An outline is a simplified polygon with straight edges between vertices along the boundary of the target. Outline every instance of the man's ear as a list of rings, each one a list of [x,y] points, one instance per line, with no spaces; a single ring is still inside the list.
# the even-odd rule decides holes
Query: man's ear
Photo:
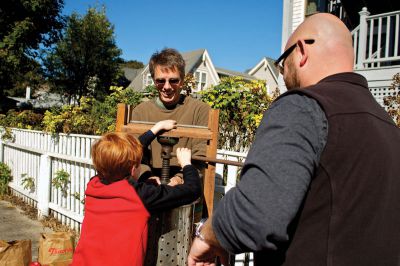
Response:
[[[298,48],[299,46],[299,50],[301,54],[300,67],[303,67],[306,63],[308,59],[308,53],[304,40],[298,40],[297,43]]]

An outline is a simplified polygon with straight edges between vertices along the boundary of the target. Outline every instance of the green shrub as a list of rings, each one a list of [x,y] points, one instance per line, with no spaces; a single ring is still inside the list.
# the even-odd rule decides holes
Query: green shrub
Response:
[[[15,135],[13,133],[11,128],[7,127],[2,127],[4,128],[0,128],[1,136],[1,140],[3,141],[14,142],[15,140]]]
[[[93,134],[95,126],[95,122],[90,116],[91,105],[92,99],[84,97],[80,98],[80,105],[65,105],[61,108],[53,109],[50,111],[46,111],[42,122],[45,131],[53,133],[53,134],[62,132],[63,133],[68,133]]]
[[[256,130],[260,123],[263,115],[273,100],[272,96],[268,95],[266,88],[266,82],[262,80],[246,81],[239,77],[227,77],[221,79],[220,84],[200,92],[201,99],[207,103],[213,108],[220,110],[219,119],[219,142],[218,147],[225,149],[237,151],[250,146],[254,139]]]
[[[61,108],[49,110],[45,112],[44,118],[42,123],[45,131],[50,132],[54,134],[59,133],[73,133],[93,135],[101,134],[115,130],[116,117],[117,113],[117,103],[125,103],[134,106],[141,102],[143,96],[141,93],[135,92],[130,88],[124,89],[121,87],[114,87],[114,86],[109,89],[113,92],[105,97],[104,101],[98,101],[92,98],[82,97],[80,101],[80,105],[66,105]]]
[[[117,112],[117,103],[124,103],[130,105],[134,107],[140,103],[143,98],[143,93],[135,92],[132,88],[128,88],[118,87],[113,86],[109,89],[113,92],[107,96],[103,102],[97,101],[94,102],[90,113],[91,118],[95,121],[96,128],[92,134],[98,134],[100,135],[104,133],[109,132],[115,131],[115,127]]]
[[[158,91],[155,85],[149,85],[145,87],[144,92],[147,98],[152,99],[158,96]]]
[[[12,127],[25,129],[38,130],[42,130],[41,122],[43,118],[43,115],[39,113],[35,113],[34,111],[30,110],[19,111],[13,110],[9,110],[6,115],[2,115],[0,118],[0,126],[7,127]]]
[[[11,169],[5,163],[1,163],[0,161],[0,195],[3,195],[7,193],[8,189],[8,184],[11,180],[12,178],[11,173]]]
[[[12,127],[25,129],[42,130],[53,134],[62,133],[72,133],[94,135],[101,134],[115,130],[116,117],[117,111],[117,103],[123,103],[128,104],[134,107],[141,102],[144,97],[142,93],[135,92],[132,88],[126,88],[113,86],[110,88],[111,94],[105,97],[104,101],[98,101],[93,98],[81,97],[79,105],[65,105],[61,107],[54,107],[45,111],[44,115],[40,113],[36,113],[31,110],[20,111],[11,110],[5,115],[0,113],[0,126],[5,128]],[[6,138],[10,137],[6,130],[2,135]]]
[[[54,134],[61,132],[63,132],[63,128],[64,122],[67,118],[63,114],[69,115],[71,108],[71,106],[64,106],[61,108],[53,108],[50,110],[46,110],[43,120],[42,119],[43,130]]]

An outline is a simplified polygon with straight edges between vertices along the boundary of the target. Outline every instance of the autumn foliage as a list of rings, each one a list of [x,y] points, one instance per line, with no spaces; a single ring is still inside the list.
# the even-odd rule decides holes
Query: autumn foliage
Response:
[[[400,89],[399,91],[400,85],[400,73],[398,73],[393,76],[393,81],[390,88],[391,91],[391,95],[384,98],[384,104],[389,114],[393,119],[399,128],[400,126]]]

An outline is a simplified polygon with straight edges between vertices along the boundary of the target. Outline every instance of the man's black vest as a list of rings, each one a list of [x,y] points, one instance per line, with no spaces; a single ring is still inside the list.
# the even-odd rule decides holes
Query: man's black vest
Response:
[[[290,91],[283,95],[295,93],[304,94],[315,99],[323,109],[328,120],[328,139],[317,169],[296,220],[292,237],[283,265],[309,266],[318,265],[340,266],[373,265],[400,265],[400,131],[386,112],[375,100],[369,91],[367,82],[364,77],[354,73],[342,73],[327,77],[315,85],[302,89]]]

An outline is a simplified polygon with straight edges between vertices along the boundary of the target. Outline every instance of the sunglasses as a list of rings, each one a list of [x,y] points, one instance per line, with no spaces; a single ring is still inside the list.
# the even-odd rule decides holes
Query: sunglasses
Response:
[[[285,60],[292,52],[296,47],[297,45],[297,41],[296,43],[289,47],[274,63],[275,67],[279,70],[280,74],[282,74],[283,76],[284,70],[284,64]],[[316,41],[313,39],[307,39],[303,41],[307,44],[312,44]]]
[[[164,87],[167,81],[174,89],[178,87],[180,83],[180,79],[178,78],[172,78],[170,79],[156,79],[155,82],[157,88],[160,89],[164,88]]]

